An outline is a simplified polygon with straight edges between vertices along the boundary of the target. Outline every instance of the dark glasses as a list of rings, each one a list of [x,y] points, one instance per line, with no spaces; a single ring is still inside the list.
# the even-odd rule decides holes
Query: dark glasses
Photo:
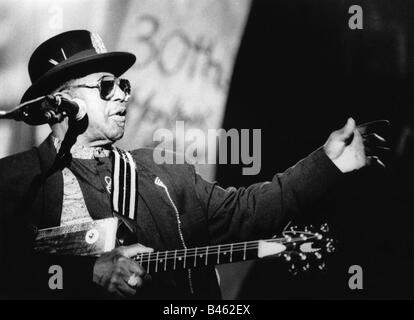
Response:
[[[125,79],[116,78],[108,76],[104,76],[98,80],[97,85],[85,85],[87,84],[72,85],[68,87],[75,88],[88,88],[92,89],[95,88],[99,89],[101,99],[108,101],[112,99],[115,94],[116,90],[116,85],[124,92],[125,96],[124,100],[127,101],[131,93],[131,86],[129,80]]]

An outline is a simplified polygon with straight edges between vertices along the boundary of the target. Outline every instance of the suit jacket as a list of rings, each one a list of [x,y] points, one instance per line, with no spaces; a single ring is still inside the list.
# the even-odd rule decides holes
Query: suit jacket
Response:
[[[184,244],[188,247],[207,245],[269,237],[282,230],[286,223],[304,212],[307,205],[318,200],[342,175],[321,148],[281,174],[276,174],[271,181],[254,184],[246,188],[222,188],[215,183],[207,182],[199,176],[191,165],[168,164],[160,165],[154,163],[151,149],[141,149],[130,151],[137,165],[138,177],[138,216],[135,222],[136,236],[139,242],[156,250],[182,249]],[[62,210],[63,180],[60,164],[56,162],[56,151],[50,136],[38,147],[0,160],[0,267],[6,279],[0,290],[0,297],[11,298],[108,298],[103,289],[92,283],[93,266],[96,258],[88,257],[45,256],[35,254],[31,247],[37,229],[58,226]],[[152,284],[139,291],[136,298],[159,299],[216,299],[221,297],[214,269],[207,267],[202,269],[193,270],[189,280],[188,271],[168,273],[153,277]],[[61,265],[63,272],[63,290],[51,290],[47,284],[51,275],[48,268],[52,265]],[[99,212],[89,212],[94,219],[106,218]],[[167,188],[155,183],[156,178],[160,179]],[[191,294],[189,282],[194,290]],[[145,216],[150,218],[146,223]]]

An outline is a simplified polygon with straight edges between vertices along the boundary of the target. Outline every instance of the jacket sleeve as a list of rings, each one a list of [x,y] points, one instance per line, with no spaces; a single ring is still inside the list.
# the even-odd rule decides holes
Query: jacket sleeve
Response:
[[[261,237],[269,237],[282,230],[287,223],[304,212],[306,207],[320,199],[323,194],[343,175],[340,171],[326,155],[322,147],[314,152],[283,173],[275,175],[271,181],[253,184],[246,188],[238,188],[230,187],[224,190],[216,183],[207,182],[194,172],[196,192],[207,214],[209,234],[212,243],[221,243],[231,241],[242,241],[254,239]]]

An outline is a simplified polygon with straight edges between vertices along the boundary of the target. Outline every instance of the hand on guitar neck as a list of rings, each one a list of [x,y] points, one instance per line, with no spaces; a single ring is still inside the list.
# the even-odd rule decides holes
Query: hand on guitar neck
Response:
[[[153,252],[153,249],[144,246],[140,244],[136,244],[128,246],[118,247],[109,252],[103,254],[96,260],[93,271],[93,281],[103,287],[108,291],[122,297],[126,297],[135,295],[137,289],[142,286],[151,279],[144,268],[137,262],[131,259],[133,257],[139,254]]]
[[[268,239],[263,239],[233,243],[215,244],[198,247],[188,247],[156,252],[152,249],[139,244],[115,247],[119,226],[117,218],[108,218],[69,226],[55,227],[39,230],[34,245],[34,250],[39,253],[47,254],[99,256],[95,262],[93,272],[93,281],[110,292],[122,297],[134,296],[137,290],[150,280],[150,274],[161,272],[203,267],[248,260],[274,257],[286,261],[289,266],[289,271],[295,274],[301,271],[305,271],[314,266],[321,270],[325,267],[324,256],[334,251],[334,240],[326,237],[328,230],[327,226],[323,225],[315,232],[313,227],[298,230],[293,226],[283,231],[281,236]],[[124,237],[122,243],[127,243]]]

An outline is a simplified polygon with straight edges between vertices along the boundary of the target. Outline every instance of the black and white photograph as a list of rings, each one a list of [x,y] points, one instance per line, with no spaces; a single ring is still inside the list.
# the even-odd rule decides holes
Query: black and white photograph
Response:
[[[104,300],[163,301],[150,312],[159,319],[241,316],[258,318],[258,301],[273,305],[281,300],[414,300],[414,186],[414,2],[404,0],[0,0],[0,300]]]

